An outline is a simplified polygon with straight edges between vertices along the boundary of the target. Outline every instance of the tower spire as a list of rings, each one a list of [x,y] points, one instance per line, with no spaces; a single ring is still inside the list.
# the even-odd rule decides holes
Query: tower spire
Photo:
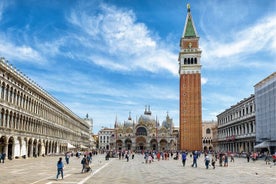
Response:
[[[182,37],[184,38],[188,38],[199,37],[194,24],[191,13],[190,4],[187,4],[187,12],[189,13],[187,13],[185,25]]]
[[[190,4],[188,2],[187,7],[187,11],[190,12]]]

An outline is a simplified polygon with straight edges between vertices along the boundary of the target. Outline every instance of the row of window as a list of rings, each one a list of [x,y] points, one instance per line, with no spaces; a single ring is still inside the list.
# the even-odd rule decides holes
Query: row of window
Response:
[[[241,104],[243,105],[238,105],[235,107],[231,107],[231,109],[227,110],[223,113],[218,116],[218,125],[222,125],[227,123],[238,119],[248,115],[254,115],[255,113],[255,109],[254,96],[252,96],[247,99],[247,103]]]
[[[239,125],[229,127],[221,129],[218,129],[218,134],[220,139],[221,138],[230,137],[234,135],[244,135],[248,134],[255,133],[255,121],[253,121]]]
[[[198,64],[197,58],[184,58],[183,62],[182,60],[183,63],[181,64]]]
[[[1,109],[0,120],[0,127],[2,127],[14,130],[30,132],[32,133],[45,135],[49,136],[58,137],[66,139],[77,140],[78,136],[74,133],[68,132],[70,131],[62,130],[54,126],[55,125],[50,125],[46,122],[42,122],[41,120],[37,120],[32,117],[27,116],[22,114],[6,110],[3,108]]]

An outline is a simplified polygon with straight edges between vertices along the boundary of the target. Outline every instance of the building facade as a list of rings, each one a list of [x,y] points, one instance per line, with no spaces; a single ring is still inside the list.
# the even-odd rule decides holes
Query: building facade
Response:
[[[235,105],[232,106],[228,109],[218,115],[217,114],[218,130],[218,146],[217,150],[220,151],[242,152],[250,152],[254,151],[255,139],[256,139],[256,135],[255,108],[255,95],[251,95],[250,97],[246,98]]]
[[[98,134],[99,148],[101,150],[110,150],[111,146],[112,148],[114,144],[115,143],[111,142],[111,137],[115,135],[115,129],[108,128],[104,128],[100,130]]]
[[[9,159],[34,157],[53,154],[61,153],[68,150],[68,143],[72,144],[76,147],[83,145],[89,146],[89,141],[90,137],[89,130],[90,126],[82,119],[76,115],[69,109],[49,94],[34,82],[20,72],[5,61],[2,57],[0,60],[0,139],[0,152],[5,153]]]
[[[180,49],[178,61],[179,61],[180,88],[180,96],[179,127],[180,127],[179,131],[180,137],[179,136],[180,148],[182,150],[202,150],[202,115],[201,92],[201,66],[200,62],[201,54],[201,50],[199,47],[199,37],[194,24],[190,10],[190,7],[188,3],[188,13],[187,13],[185,25],[182,37],[180,41]]]
[[[110,149],[119,151],[122,150],[129,150],[136,151],[140,152],[148,150],[162,151],[169,150],[178,150],[178,129],[174,127],[172,120],[167,113],[166,120],[164,120],[160,126],[158,119],[153,117],[151,112],[150,107],[146,107],[143,115],[140,116],[136,123],[132,118],[130,114],[128,119],[122,123],[116,121],[114,126],[115,132],[111,137],[111,145]]]
[[[211,121],[204,121],[202,124],[202,142],[203,148],[201,148],[205,151],[210,151],[214,150],[214,146],[213,143],[214,137],[213,137],[215,133],[214,131],[217,131],[215,130],[217,127],[217,122]]]
[[[255,90],[256,115],[256,142],[260,144],[262,143],[266,143],[267,145],[266,147],[270,149],[269,151],[272,153],[276,152],[276,72],[273,73],[266,78],[261,81],[254,86]]]

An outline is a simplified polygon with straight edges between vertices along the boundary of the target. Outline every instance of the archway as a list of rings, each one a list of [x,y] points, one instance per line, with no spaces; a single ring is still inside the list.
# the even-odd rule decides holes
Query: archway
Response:
[[[48,155],[49,150],[48,146],[49,148],[49,143],[47,139],[45,146],[45,155]]]
[[[28,144],[28,155],[27,153],[28,157],[29,157],[33,156],[31,155],[32,149],[32,139],[29,139]]]
[[[21,155],[21,148],[22,146],[21,139],[19,136],[16,140],[15,138],[14,147],[14,158],[16,158],[16,159],[20,157]]]
[[[136,131],[136,136],[147,136],[147,131],[145,127],[138,127]]]
[[[158,144],[156,139],[152,139],[150,142],[150,149],[152,150],[156,150],[154,151],[158,150]]]
[[[33,143],[33,157],[37,157],[37,151],[36,153],[37,149],[36,151],[37,145],[37,140],[35,139]]]
[[[140,151],[144,151],[146,148],[147,150],[146,145],[146,139],[143,137],[137,137],[136,140],[136,150]]]
[[[118,149],[120,152],[122,150],[123,142],[121,140],[117,140],[116,145],[117,146],[116,149]]]
[[[42,150],[41,140],[39,140],[38,145],[38,153],[37,151],[38,156],[41,156],[42,152],[41,154]]]
[[[23,158],[26,158],[27,154],[27,138],[24,138],[22,141],[21,152],[21,156],[22,154]]]
[[[0,139],[0,153],[6,152],[5,151],[5,147],[7,138],[4,136],[3,135]]]
[[[125,142],[125,146],[126,150],[131,150],[132,142],[130,139],[126,139]]]
[[[165,139],[161,139],[163,140],[160,140],[160,147],[162,151],[163,149],[163,151],[168,149],[168,143]]]
[[[8,153],[7,157],[8,155],[8,159],[11,159],[9,160],[13,159],[13,152],[14,142],[14,138],[12,137],[10,137],[8,141]]]

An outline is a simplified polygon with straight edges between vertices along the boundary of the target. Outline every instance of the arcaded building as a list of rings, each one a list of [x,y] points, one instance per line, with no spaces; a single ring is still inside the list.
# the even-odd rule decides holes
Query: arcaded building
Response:
[[[178,61],[179,61],[179,67],[180,83],[179,87],[180,93],[179,92],[180,97],[179,122],[179,135],[180,149],[192,151],[193,150],[202,150],[202,114],[201,91],[201,64],[200,60],[201,56],[201,50],[199,47],[199,38],[191,13],[189,3],[187,7],[188,10],[184,29],[183,34],[180,41],[180,49]]]
[[[89,133],[90,125],[75,114],[69,109],[39,86],[5,61],[3,57],[0,60],[0,141],[0,152],[5,153],[9,159],[25,157],[24,158],[60,153],[67,151],[68,143],[73,144],[76,148],[84,146],[89,146],[90,132]]]
[[[165,151],[170,150],[174,151],[178,149],[177,144],[178,146],[178,129],[174,127],[172,119],[167,115],[165,120],[160,124],[156,117],[152,115],[150,107],[146,107],[143,115],[139,116],[138,120],[133,120],[130,114],[127,120],[120,124],[116,119],[114,127],[114,133],[111,137],[110,144],[110,149],[119,151],[122,150],[129,150],[136,151],[140,152],[150,150],[161,151]]]
[[[251,96],[242,100],[237,104],[232,106],[228,109],[218,115],[217,114],[218,128],[218,146],[217,150],[221,151],[242,152],[250,152],[254,151],[254,147],[256,138],[256,126],[255,115],[256,111],[255,104],[255,95],[251,95]]]

